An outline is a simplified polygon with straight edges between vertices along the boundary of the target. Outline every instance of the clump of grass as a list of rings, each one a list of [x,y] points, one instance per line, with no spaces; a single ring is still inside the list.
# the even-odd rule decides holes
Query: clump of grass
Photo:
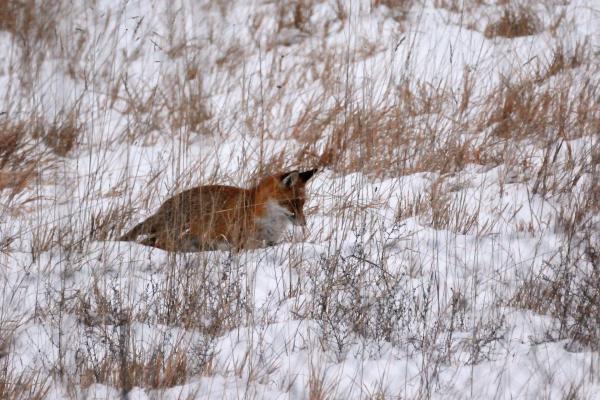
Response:
[[[27,125],[22,121],[14,121],[7,119],[0,120],[0,168],[15,167],[22,167],[27,155],[18,151],[23,149],[27,135]]]
[[[40,120],[32,135],[34,139],[40,139],[58,156],[64,157],[76,147],[77,140],[81,133],[82,127],[77,121],[74,112],[65,118],[59,116],[51,123],[47,123]]]
[[[36,77],[50,49],[54,49],[59,41],[58,36],[59,17],[63,9],[63,0],[9,0],[0,2],[0,30],[9,32],[13,37],[14,42],[20,48],[19,79],[23,88],[29,91],[33,91]]]
[[[305,132],[314,137],[314,132],[321,133],[321,138],[317,137],[313,140],[326,139],[326,144],[316,160],[309,160],[316,155],[306,148],[299,151],[297,160],[299,164],[316,164],[344,173],[359,171],[368,173],[392,175],[398,176],[424,170],[434,170],[437,166],[423,165],[422,160],[430,156],[432,149],[445,148],[447,136],[438,136],[438,129],[431,130],[431,126],[436,126],[444,119],[440,114],[448,99],[448,93],[443,89],[419,84],[411,85],[407,83],[402,85],[386,100],[390,102],[365,105],[356,104],[349,95],[345,100],[338,101],[326,110],[308,110],[301,115],[294,132],[296,136]],[[439,168],[448,163],[438,163]]]
[[[139,353],[133,354],[124,359],[119,358],[119,354],[109,353],[99,363],[92,363],[90,359],[88,364],[81,368],[79,372],[79,383],[84,389],[95,383],[100,383],[119,388],[125,393],[129,392],[135,386],[153,389],[167,388],[182,384],[188,379],[188,349],[180,351],[173,351],[167,354],[162,350],[155,351],[148,359]]]
[[[600,271],[598,267],[600,260],[600,248],[596,246],[590,246],[584,251],[588,254],[576,260],[571,260],[562,253],[558,263],[548,263],[543,273],[529,278],[524,282],[511,300],[511,304],[543,314],[551,315],[556,318],[556,324],[547,331],[548,337],[558,339],[571,338],[570,348],[575,349],[581,346],[589,347],[594,351],[599,351],[600,335]]]
[[[18,400],[22,399],[39,400],[45,399],[50,388],[49,378],[44,373],[40,372],[24,373],[17,375],[10,370],[6,361],[0,359],[0,398],[7,400]]]
[[[313,298],[298,314],[315,320],[320,325],[324,348],[333,350],[342,359],[351,346],[368,343],[370,351],[376,352],[388,344],[402,346],[408,343],[432,358],[433,364],[450,361],[458,349],[469,349],[472,364],[477,363],[489,356],[490,348],[501,336],[504,320],[481,318],[475,322],[467,317],[472,310],[462,291],[455,289],[451,298],[442,300],[434,288],[435,277],[424,278],[424,283],[417,288],[411,286],[410,277],[402,271],[392,273],[381,254],[370,254],[360,243],[360,235],[350,254],[343,256],[336,254],[321,258],[314,271],[309,272],[310,279],[308,288]],[[459,339],[457,333],[471,330],[477,332],[468,340]],[[431,307],[444,303],[441,307]]]
[[[600,348],[600,244],[594,224],[594,216],[600,215],[600,184],[593,179],[578,195],[572,195],[572,204],[568,207],[563,207],[556,216],[555,229],[564,235],[565,241],[555,256],[546,262],[542,270],[526,279],[516,292],[511,301],[513,305],[555,317],[556,325],[548,329],[548,337],[560,339],[571,338],[570,349],[576,349],[584,345],[597,352]]]
[[[149,306],[130,318],[139,322],[181,327],[188,329],[194,329],[210,337],[215,337],[238,326],[247,319],[249,310],[247,294],[239,278],[239,272],[231,270],[231,259],[218,266],[211,263],[209,259],[204,259],[201,266],[188,260],[183,263],[186,267],[180,269],[170,265],[166,279],[161,282],[160,286],[153,287],[151,296],[146,300]],[[80,321],[87,326],[98,326],[105,323],[116,324],[124,317],[119,311],[120,297],[106,294],[95,281],[92,286],[90,293],[81,297],[75,309]],[[222,271],[215,275],[214,271]]]
[[[13,196],[22,191],[33,183],[41,172],[51,167],[57,158],[52,155],[64,157],[76,147],[78,139],[82,131],[82,127],[78,124],[74,113],[71,113],[66,117],[59,113],[52,123],[34,114],[26,118],[15,119],[7,116],[0,119],[0,190],[10,189]]]
[[[277,31],[279,32],[285,29],[294,28],[307,33],[310,33],[310,18],[313,14],[315,5],[313,0],[296,0],[291,2],[291,4],[287,3],[279,3],[277,7]]]
[[[37,171],[42,158],[31,139],[29,125],[23,121],[15,121],[4,117],[0,122],[0,191],[4,189],[10,188],[13,195],[22,191],[26,186],[30,185],[37,175]]]
[[[417,193],[409,197],[403,197],[399,200],[396,217],[398,221],[413,217],[420,217],[420,222],[435,229],[445,229],[460,234],[464,234],[471,233],[478,225],[478,219],[479,210],[473,210],[467,201],[467,197],[459,186],[453,187],[446,180],[447,176],[442,175],[431,184],[427,191]]]
[[[540,32],[543,28],[540,19],[530,7],[521,6],[517,8],[508,7],[504,9],[503,13],[499,20],[491,22],[487,25],[484,31],[484,36],[488,38],[500,37],[511,38],[534,35]]]
[[[9,188],[11,189],[13,194],[16,194],[22,191],[35,177],[35,173],[34,168],[30,166],[26,170],[22,171],[0,171],[0,191]]]
[[[17,331],[25,321],[24,320],[14,319],[3,314],[0,320],[0,399],[13,400],[27,399],[40,400],[45,398],[50,388],[50,377],[43,371],[33,368],[23,368],[20,373],[14,370],[14,365],[20,365],[20,360],[15,359],[15,355],[11,352],[16,336]]]
[[[170,90],[166,94],[165,102],[163,106],[168,117],[170,131],[189,133],[211,133],[210,129],[206,128],[206,124],[212,117],[209,107],[206,95],[204,92],[202,80],[200,75],[194,74],[192,79],[183,79],[179,77],[172,76],[168,81]]]
[[[486,4],[484,0],[435,0],[434,5],[437,8],[442,8],[451,12],[460,13],[465,11],[469,11],[475,8]]]
[[[401,22],[405,21],[414,2],[414,0],[374,0],[371,5],[374,7],[384,6],[388,8],[392,14],[392,18],[397,22]]]
[[[480,147],[487,144],[475,144],[474,137],[467,137],[462,134],[469,129],[469,120],[464,112],[470,101],[472,86],[468,81],[464,86],[459,103],[448,89],[425,84],[404,82],[382,103],[363,105],[356,104],[350,99],[339,101],[326,110],[306,110],[297,121],[293,133],[300,141],[318,141],[325,142],[321,152],[316,152],[310,143],[296,153],[297,164],[319,165],[344,173],[360,171],[374,176],[402,176],[418,172],[431,171],[446,173],[460,171],[469,163],[485,163],[490,159]],[[448,112],[460,117],[452,121],[445,117]]]
[[[150,88],[130,88],[125,78],[115,85],[112,95],[113,99],[112,104],[117,111],[131,119],[131,123],[127,128],[125,138],[129,141],[140,139],[147,141],[151,133],[158,131],[170,135],[176,134],[182,138],[189,138],[194,134],[214,134],[211,124],[212,114],[207,96],[203,88],[202,78],[196,66],[191,60],[186,66],[182,75],[174,74],[166,74],[160,83]]]
[[[423,214],[427,210],[428,206],[428,201],[427,196],[423,193],[416,193],[409,196],[402,196],[399,200],[396,212],[396,218],[398,221],[402,221],[408,218],[411,218]]]
[[[526,139],[544,147],[555,139],[572,139],[592,134],[598,125],[600,115],[594,105],[594,88],[588,81],[578,85],[572,79],[568,79],[548,85],[540,85],[536,79],[531,78],[515,82],[502,82],[487,98],[477,117],[480,130],[490,129],[493,136],[497,138],[521,141]]]
[[[89,228],[89,238],[92,240],[109,240],[118,236],[124,229],[126,223],[131,217],[134,209],[125,207],[114,207],[104,212],[92,213]]]
[[[393,275],[388,272],[385,265],[370,260],[362,247],[358,243],[352,254],[344,258],[337,254],[321,258],[315,272],[311,272],[310,286],[313,300],[307,309],[301,311],[307,313],[306,317],[314,319],[321,325],[324,342],[342,356],[351,344],[355,344],[358,338],[373,340],[381,344],[385,342],[397,343],[411,316],[410,297],[404,288],[406,282],[403,275]]]
[[[489,103],[492,107],[491,113],[487,122],[488,126],[493,126],[493,134],[497,137],[505,139],[522,139],[528,135],[534,136],[534,133],[545,132],[547,123],[545,116],[548,111],[550,103],[552,100],[550,93],[535,93],[535,87],[532,81],[527,81],[517,84],[512,84],[508,83],[497,91],[497,99],[492,106],[491,99]]]
[[[311,367],[308,382],[308,399],[313,400],[325,400],[331,398],[332,385],[326,385],[326,375],[325,371],[319,370],[315,367]]]
[[[23,44],[26,44],[25,40],[31,40],[36,42],[53,40],[56,32],[56,19],[54,18],[59,10],[61,2],[56,0],[47,1],[31,0],[9,0],[0,3],[0,29],[9,32]]]
[[[448,185],[444,183],[444,177],[441,177],[432,184],[428,192],[428,224],[435,229],[442,229],[449,230],[458,234],[466,234],[471,232],[477,226],[479,210],[472,210],[472,206],[468,204],[467,197],[464,190],[456,189],[457,194],[455,197],[450,193]]]
[[[582,42],[578,42],[571,51],[567,51],[561,43],[554,49],[550,63],[547,66],[545,70],[540,76],[539,80],[542,81],[569,69],[576,68],[582,65],[589,56],[589,46],[587,41]]]
[[[132,337],[133,325],[136,321],[146,322],[151,311],[143,311],[138,312],[127,306],[127,302],[121,291],[114,287],[109,287],[110,293],[104,291],[99,281],[95,279],[89,293],[77,297],[74,302],[66,304],[67,310],[72,310],[86,328],[85,339],[88,344],[80,348],[77,366],[78,384],[85,388],[94,383],[102,383],[119,388],[125,396],[135,386],[153,389],[167,388],[183,384],[192,374],[211,374],[213,355],[213,337],[205,337],[202,341],[191,343],[178,340],[172,346],[160,345],[149,348],[137,345]],[[168,315],[161,322],[180,327],[183,323],[174,308],[169,308],[163,311]],[[180,304],[174,302],[175,293],[162,293],[158,296],[169,295],[166,307],[176,307]],[[166,305],[158,302],[157,298],[150,298],[146,306],[161,308]],[[167,280],[167,284],[173,281]]]

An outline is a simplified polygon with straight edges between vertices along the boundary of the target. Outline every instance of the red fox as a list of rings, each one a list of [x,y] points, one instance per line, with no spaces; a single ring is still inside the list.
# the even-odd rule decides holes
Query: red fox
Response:
[[[136,226],[118,240],[125,241],[132,241],[143,235],[142,244],[159,248],[169,251],[179,251],[186,252],[225,249],[251,249],[274,245],[279,239],[288,223],[301,226],[306,224],[303,208],[306,199],[305,185],[317,170],[312,169],[304,172],[295,171],[268,176],[260,180],[257,185],[249,189],[220,185],[211,185],[195,187],[182,192],[166,200],[155,214]]]

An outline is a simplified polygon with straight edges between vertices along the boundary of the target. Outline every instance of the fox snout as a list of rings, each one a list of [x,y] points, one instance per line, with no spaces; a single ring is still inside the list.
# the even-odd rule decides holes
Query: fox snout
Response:
[[[285,215],[292,224],[296,226],[306,226],[306,220],[304,215],[303,212],[295,212],[291,210],[288,209],[284,211]]]
[[[306,226],[306,221],[305,217],[303,213],[294,213],[296,214],[292,214],[290,219],[293,224],[293,225],[300,226]]]

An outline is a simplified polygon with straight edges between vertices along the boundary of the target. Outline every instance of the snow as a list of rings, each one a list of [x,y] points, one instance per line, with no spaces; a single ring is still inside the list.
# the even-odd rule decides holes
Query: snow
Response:
[[[38,113],[50,121],[76,108],[82,131],[74,150],[64,157],[52,157],[52,168],[39,167],[35,183],[17,194],[0,187],[0,253],[2,296],[0,300],[0,361],[11,377],[36,373],[48,378],[47,398],[117,399],[123,393],[120,379],[97,379],[104,360],[116,371],[124,339],[130,360],[150,366],[159,354],[185,354],[186,376],[165,387],[134,381],[126,398],[348,398],[561,398],[574,389],[579,398],[600,398],[599,352],[556,333],[557,318],[513,305],[510,300],[527,278],[544,275],[548,264],[559,263],[569,235],[559,222],[561,209],[571,212],[597,174],[591,149],[599,143],[597,134],[566,139],[556,155],[560,183],[572,178],[568,171],[582,169],[570,195],[532,193],[532,188],[546,153],[535,143],[506,143],[499,165],[469,164],[452,172],[420,171],[400,176],[323,168],[308,184],[307,227],[290,227],[277,246],[248,251],[172,254],[133,243],[98,237],[90,221],[119,209],[116,219],[128,228],[153,213],[165,199],[186,187],[215,182],[243,186],[251,182],[262,163],[281,156],[283,167],[298,167],[294,154],[305,146],[295,133],[303,114],[315,103],[327,111],[349,96],[359,108],[384,104],[408,78],[411,87],[443,88],[459,96],[468,70],[474,74],[473,114],[491,89],[511,75],[528,74],[551,60],[558,43],[568,52],[584,41],[592,50],[600,46],[600,9],[594,0],[582,0],[535,8],[547,27],[564,11],[565,15],[555,34],[546,29],[532,37],[487,39],[483,34],[486,22],[502,14],[500,5],[481,5],[461,14],[436,6],[433,1],[414,2],[404,22],[386,6],[373,7],[371,1],[316,2],[304,27],[278,27],[278,13],[293,17],[294,6],[265,1],[99,1],[73,1],[56,29],[63,42],[45,55],[33,72],[35,97],[18,80],[22,49],[11,34],[0,31],[0,93],[7,93],[0,109],[11,119]],[[171,120],[181,98],[203,102],[211,116],[199,131],[190,131]],[[598,84],[597,51],[588,62],[548,79],[547,83]],[[412,120],[427,130],[430,123],[449,124],[456,116],[433,111]],[[452,219],[440,223],[436,213],[446,203]],[[312,149],[322,151],[326,141],[319,131]],[[185,78],[191,66],[198,69],[198,79]],[[36,150],[50,152],[42,139],[36,139]],[[591,226],[600,226],[598,213],[590,216]],[[479,133],[466,129],[460,140]],[[483,134],[474,138],[474,145],[489,138]],[[168,98],[168,87],[182,97]],[[12,239],[3,250],[2,237]],[[87,38],[78,49],[78,35]]]

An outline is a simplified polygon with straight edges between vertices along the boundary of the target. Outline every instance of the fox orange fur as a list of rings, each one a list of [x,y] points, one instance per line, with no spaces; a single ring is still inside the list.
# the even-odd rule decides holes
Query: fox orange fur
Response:
[[[199,251],[221,249],[249,249],[273,245],[278,241],[288,223],[302,226],[306,224],[303,208],[306,198],[305,185],[317,170],[311,170],[303,172],[294,171],[267,176],[259,181],[257,185],[249,189],[220,185],[199,186],[182,192],[166,200],[155,214],[136,226],[121,238],[122,241],[132,241],[142,236],[141,243],[170,251]]]

